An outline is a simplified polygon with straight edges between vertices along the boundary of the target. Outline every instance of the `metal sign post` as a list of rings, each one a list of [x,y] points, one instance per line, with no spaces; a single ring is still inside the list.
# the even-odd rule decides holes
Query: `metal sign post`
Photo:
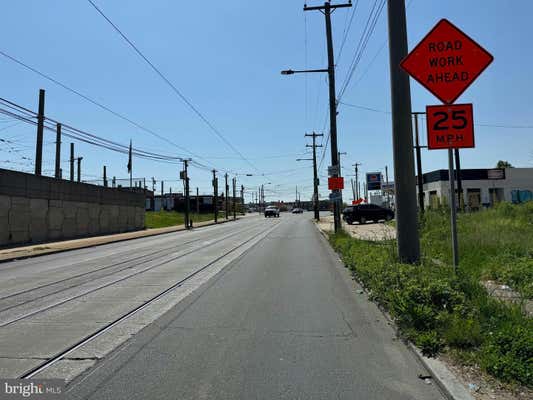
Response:
[[[459,263],[458,243],[457,236],[457,208],[456,204],[455,183],[454,171],[453,156],[453,149],[449,147],[448,152],[449,176],[450,190],[451,224],[452,250],[453,261],[453,265],[456,271]]]
[[[450,193],[450,206],[453,265],[456,271],[459,263],[457,232],[457,211],[453,157],[454,150],[461,148],[475,148],[473,124],[473,104],[453,104],[457,99],[488,66],[493,61],[494,57],[476,42],[448,20],[442,19],[436,25],[407,56],[400,64],[404,70],[446,105],[426,106],[428,141],[428,149],[448,149]],[[458,170],[458,180],[461,172]]]

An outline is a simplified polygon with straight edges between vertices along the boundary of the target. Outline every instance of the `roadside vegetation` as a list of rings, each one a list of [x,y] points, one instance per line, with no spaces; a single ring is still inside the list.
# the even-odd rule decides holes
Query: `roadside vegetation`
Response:
[[[184,224],[184,213],[177,212],[173,211],[146,211],[145,216],[145,227],[149,229],[152,228],[158,228],[182,225]],[[207,221],[214,220],[214,216],[212,213],[206,214],[200,214],[192,213],[191,217],[194,227],[194,223]],[[222,220],[224,217],[223,213],[219,213],[219,220]]]
[[[490,296],[481,282],[489,278],[508,285],[519,292],[524,302],[533,298],[533,203],[518,205],[503,203],[494,209],[470,214],[461,214],[458,219],[460,266],[456,274],[451,264],[449,215],[446,209],[426,212],[421,222],[421,247],[423,255],[420,267],[399,263],[396,253],[396,245],[393,241],[375,242],[354,239],[345,233],[330,236],[331,244],[342,256],[345,263],[368,290],[372,299],[385,308],[396,321],[404,336],[420,347],[425,355],[433,356],[444,350],[464,364],[477,366],[491,375],[503,381],[533,387],[533,320],[525,314],[521,304],[504,303]]]

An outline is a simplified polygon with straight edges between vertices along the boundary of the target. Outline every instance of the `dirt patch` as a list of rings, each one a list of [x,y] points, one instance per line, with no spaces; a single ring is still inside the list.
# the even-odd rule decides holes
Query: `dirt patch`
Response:
[[[359,239],[366,240],[378,241],[396,239],[396,229],[384,223],[370,223],[362,224],[354,223],[353,225],[349,225],[342,221],[342,228],[353,237]],[[334,223],[333,216],[322,217],[317,224],[320,230],[324,232],[329,233],[334,231]]]
[[[533,390],[525,387],[506,385],[500,383],[483,372],[476,366],[459,365],[449,354],[443,354],[438,357],[454,374],[469,391],[476,400],[520,400],[533,399]]]

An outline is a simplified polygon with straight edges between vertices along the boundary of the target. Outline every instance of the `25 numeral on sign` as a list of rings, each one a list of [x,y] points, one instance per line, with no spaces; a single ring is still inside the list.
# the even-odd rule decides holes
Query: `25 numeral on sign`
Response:
[[[432,106],[426,106],[427,121],[428,149],[466,148],[471,148],[475,147],[474,140],[473,113],[473,108],[472,104],[458,104],[454,105]]]

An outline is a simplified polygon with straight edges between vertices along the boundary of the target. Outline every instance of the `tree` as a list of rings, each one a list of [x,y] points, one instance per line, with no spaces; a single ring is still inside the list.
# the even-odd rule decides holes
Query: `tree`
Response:
[[[513,168],[513,166],[508,161],[500,160],[497,163],[496,168]]]

